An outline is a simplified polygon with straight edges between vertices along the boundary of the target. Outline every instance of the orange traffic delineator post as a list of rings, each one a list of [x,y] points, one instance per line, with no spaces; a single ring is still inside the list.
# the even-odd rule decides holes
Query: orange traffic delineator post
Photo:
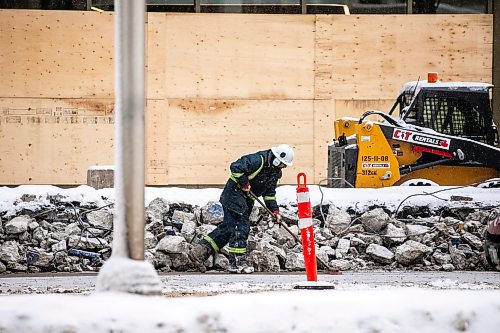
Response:
[[[306,183],[306,177],[305,173],[299,173],[297,176],[297,187],[296,191],[297,195],[298,211],[298,216],[299,220],[298,225],[301,233],[304,261],[307,279],[307,283],[303,284],[297,284],[293,287],[296,289],[334,289],[334,286],[328,283],[319,283],[317,280],[317,264],[316,260],[314,236],[312,213],[311,207],[309,190]]]
[[[297,176],[297,181],[298,185],[296,190],[298,207],[298,219],[299,217],[298,225],[301,232],[303,250],[304,260],[307,278],[308,281],[317,281],[317,268],[315,250],[312,215],[309,190],[306,184],[306,177],[305,173],[299,173]],[[301,184],[301,177],[303,181]]]

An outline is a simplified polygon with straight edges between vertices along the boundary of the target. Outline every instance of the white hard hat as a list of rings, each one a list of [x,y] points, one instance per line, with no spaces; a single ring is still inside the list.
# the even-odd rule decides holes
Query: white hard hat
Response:
[[[273,154],[279,162],[283,163],[288,166],[291,166],[294,158],[294,152],[292,148],[289,145],[285,144],[281,144],[281,145],[274,147],[270,148]]]

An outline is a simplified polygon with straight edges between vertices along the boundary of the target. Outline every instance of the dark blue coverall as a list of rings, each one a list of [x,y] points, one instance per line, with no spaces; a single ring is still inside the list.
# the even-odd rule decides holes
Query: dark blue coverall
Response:
[[[222,193],[220,199],[224,213],[224,220],[209,234],[202,238],[209,243],[216,253],[229,242],[228,252],[236,255],[246,253],[247,241],[250,229],[250,224],[249,217],[252,211],[254,204],[254,200],[245,193],[240,187],[248,182],[250,182],[251,190],[257,197],[262,196],[267,207],[274,212],[279,210],[276,200],[276,188],[278,180],[282,177],[282,170],[271,163],[274,157],[270,149],[243,156],[230,165],[231,176],[228,180]]]

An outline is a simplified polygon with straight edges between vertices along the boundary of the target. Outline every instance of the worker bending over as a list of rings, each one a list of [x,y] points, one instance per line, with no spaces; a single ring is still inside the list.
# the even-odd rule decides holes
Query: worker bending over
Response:
[[[226,184],[220,198],[224,214],[223,222],[218,225],[216,229],[204,237],[189,251],[188,256],[199,271],[206,272],[205,262],[210,256],[228,244],[229,260],[229,271],[233,273],[253,273],[254,268],[246,263],[247,241],[250,229],[250,216],[255,200],[250,193],[250,189],[257,197],[262,196],[266,205],[275,215],[280,223],[281,217],[276,199],[276,189],[278,180],[282,177],[282,169],[292,165],[294,154],[293,149],[285,143],[270,149],[243,156],[230,165],[231,175]]]

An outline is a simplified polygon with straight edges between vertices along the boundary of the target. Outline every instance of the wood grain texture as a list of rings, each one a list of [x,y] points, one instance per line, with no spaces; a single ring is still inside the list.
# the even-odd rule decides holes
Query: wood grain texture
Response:
[[[365,112],[371,110],[376,110],[388,113],[390,109],[394,104],[395,98],[393,99],[387,99],[383,100],[379,99],[373,100],[343,100],[339,99],[335,100],[335,119],[338,119],[342,117],[357,117],[361,116]],[[379,119],[374,115],[373,115],[366,119],[374,120]],[[396,110],[393,115],[398,115],[398,110]]]
[[[333,137],[333,120],[343,116],[358,116],[368,109],[388,110],[405,82],[425,77],[427,71],[438,71],[443,81],[476,81],[491,82],[492,56],[492,15],[272,15],[148,13],[146,32],[147,109],[146,114],[146,180],[148,185],[191,184],[222,184],[227,180],[229,164],[241,155],[283,143],[291,144],[297,152],[294,168],[287,169],[282,184],[295,184],[297,172],[306,172],[309,180],[316,183],[326,176],[326,146]],[[0,184],[84,184],[89,165],[109,165],[113,163],[114,109],[113,13],[13,10],[0,10],[0,174]]]
[[[168,104],[166,100],[147,100],[146,109],[146,152],[145,161],[146,183],[151,185],[160,184],[168,184],[169,180],[168,176],[169,172],[169,161],[168,159],[169,151],[172,147],[169,141],[169,133],[171,124],[169,116]]]
[[[112,165],[114,158],[114,129],[113,100],[107,99],[95,100],[61,99],[39,99],[1,98],[2,112],[0,116],[0,184],[86,184],[87,168],[94,165]]]
[[[337,47],[334,43],[333,27],[334,17],[333,15],[316,15],[315,30],[315,72],[315,99],[331,99],[333,91],[333,76],[336,68],[333,49]]]
[[[297,159],[292,168],[286,170],[283,182],[294,183],[295,172],[307,172],[312,175],[313,167],[313,125],[312,121],[313,105],[312,101],[297,101],[289,100],[283,101],[251,100],[205,100],[193,99],[187,100],[175,99],[169,101],[169,113],[171,124],[177,124],[169,129],[169,143],[172,147],[169,151],[169,182],[180,185],[193,178],[193,183],[210,184],[220,184],[225,182],[229,174],[229,164],[242,155],[269,148],[280,143],[289,143],[295,150]]]
[[[114,40],[113,35],[114,29],[112,13],[61,11],[0,10],[0,17],[0,92],[0,97],[45,98],[112,98],[114,74],[113,56]]]
[[[327,174],[328,145],[334,137],[334,132],[333,127],[336,114],[336,104],[334,100],[314,100],[314,131],[313,129],[314,142],[313,146],[314,152],[314,177],[310,178],[317,184],[325,179]]]
[[[314,16],[288,15],[197,14],[168,14],[166,19],[167,39],[167,90],[166,94],[168,98],[181,98],[190,97],[194,98],[275,99],[313,99],[314,85]]]
[[[333,43],[332,50],[334,62],[332,97],[336,99],[379,99],[394,98],[405,82],[425,78],[428,71],[438,71],[443,81],[473,81],[492,82],[492,15],[368,15],[348,16],[334,15],[333,20]]]
[[[167,80],[175,80],[170,76],[166,76],[167,52],[167,44],[166,13],[148,13],[147,18],[148,16],[146,39],[146,79],[147,81],[146,85],[147,99],[166,99],[166,88]]]

